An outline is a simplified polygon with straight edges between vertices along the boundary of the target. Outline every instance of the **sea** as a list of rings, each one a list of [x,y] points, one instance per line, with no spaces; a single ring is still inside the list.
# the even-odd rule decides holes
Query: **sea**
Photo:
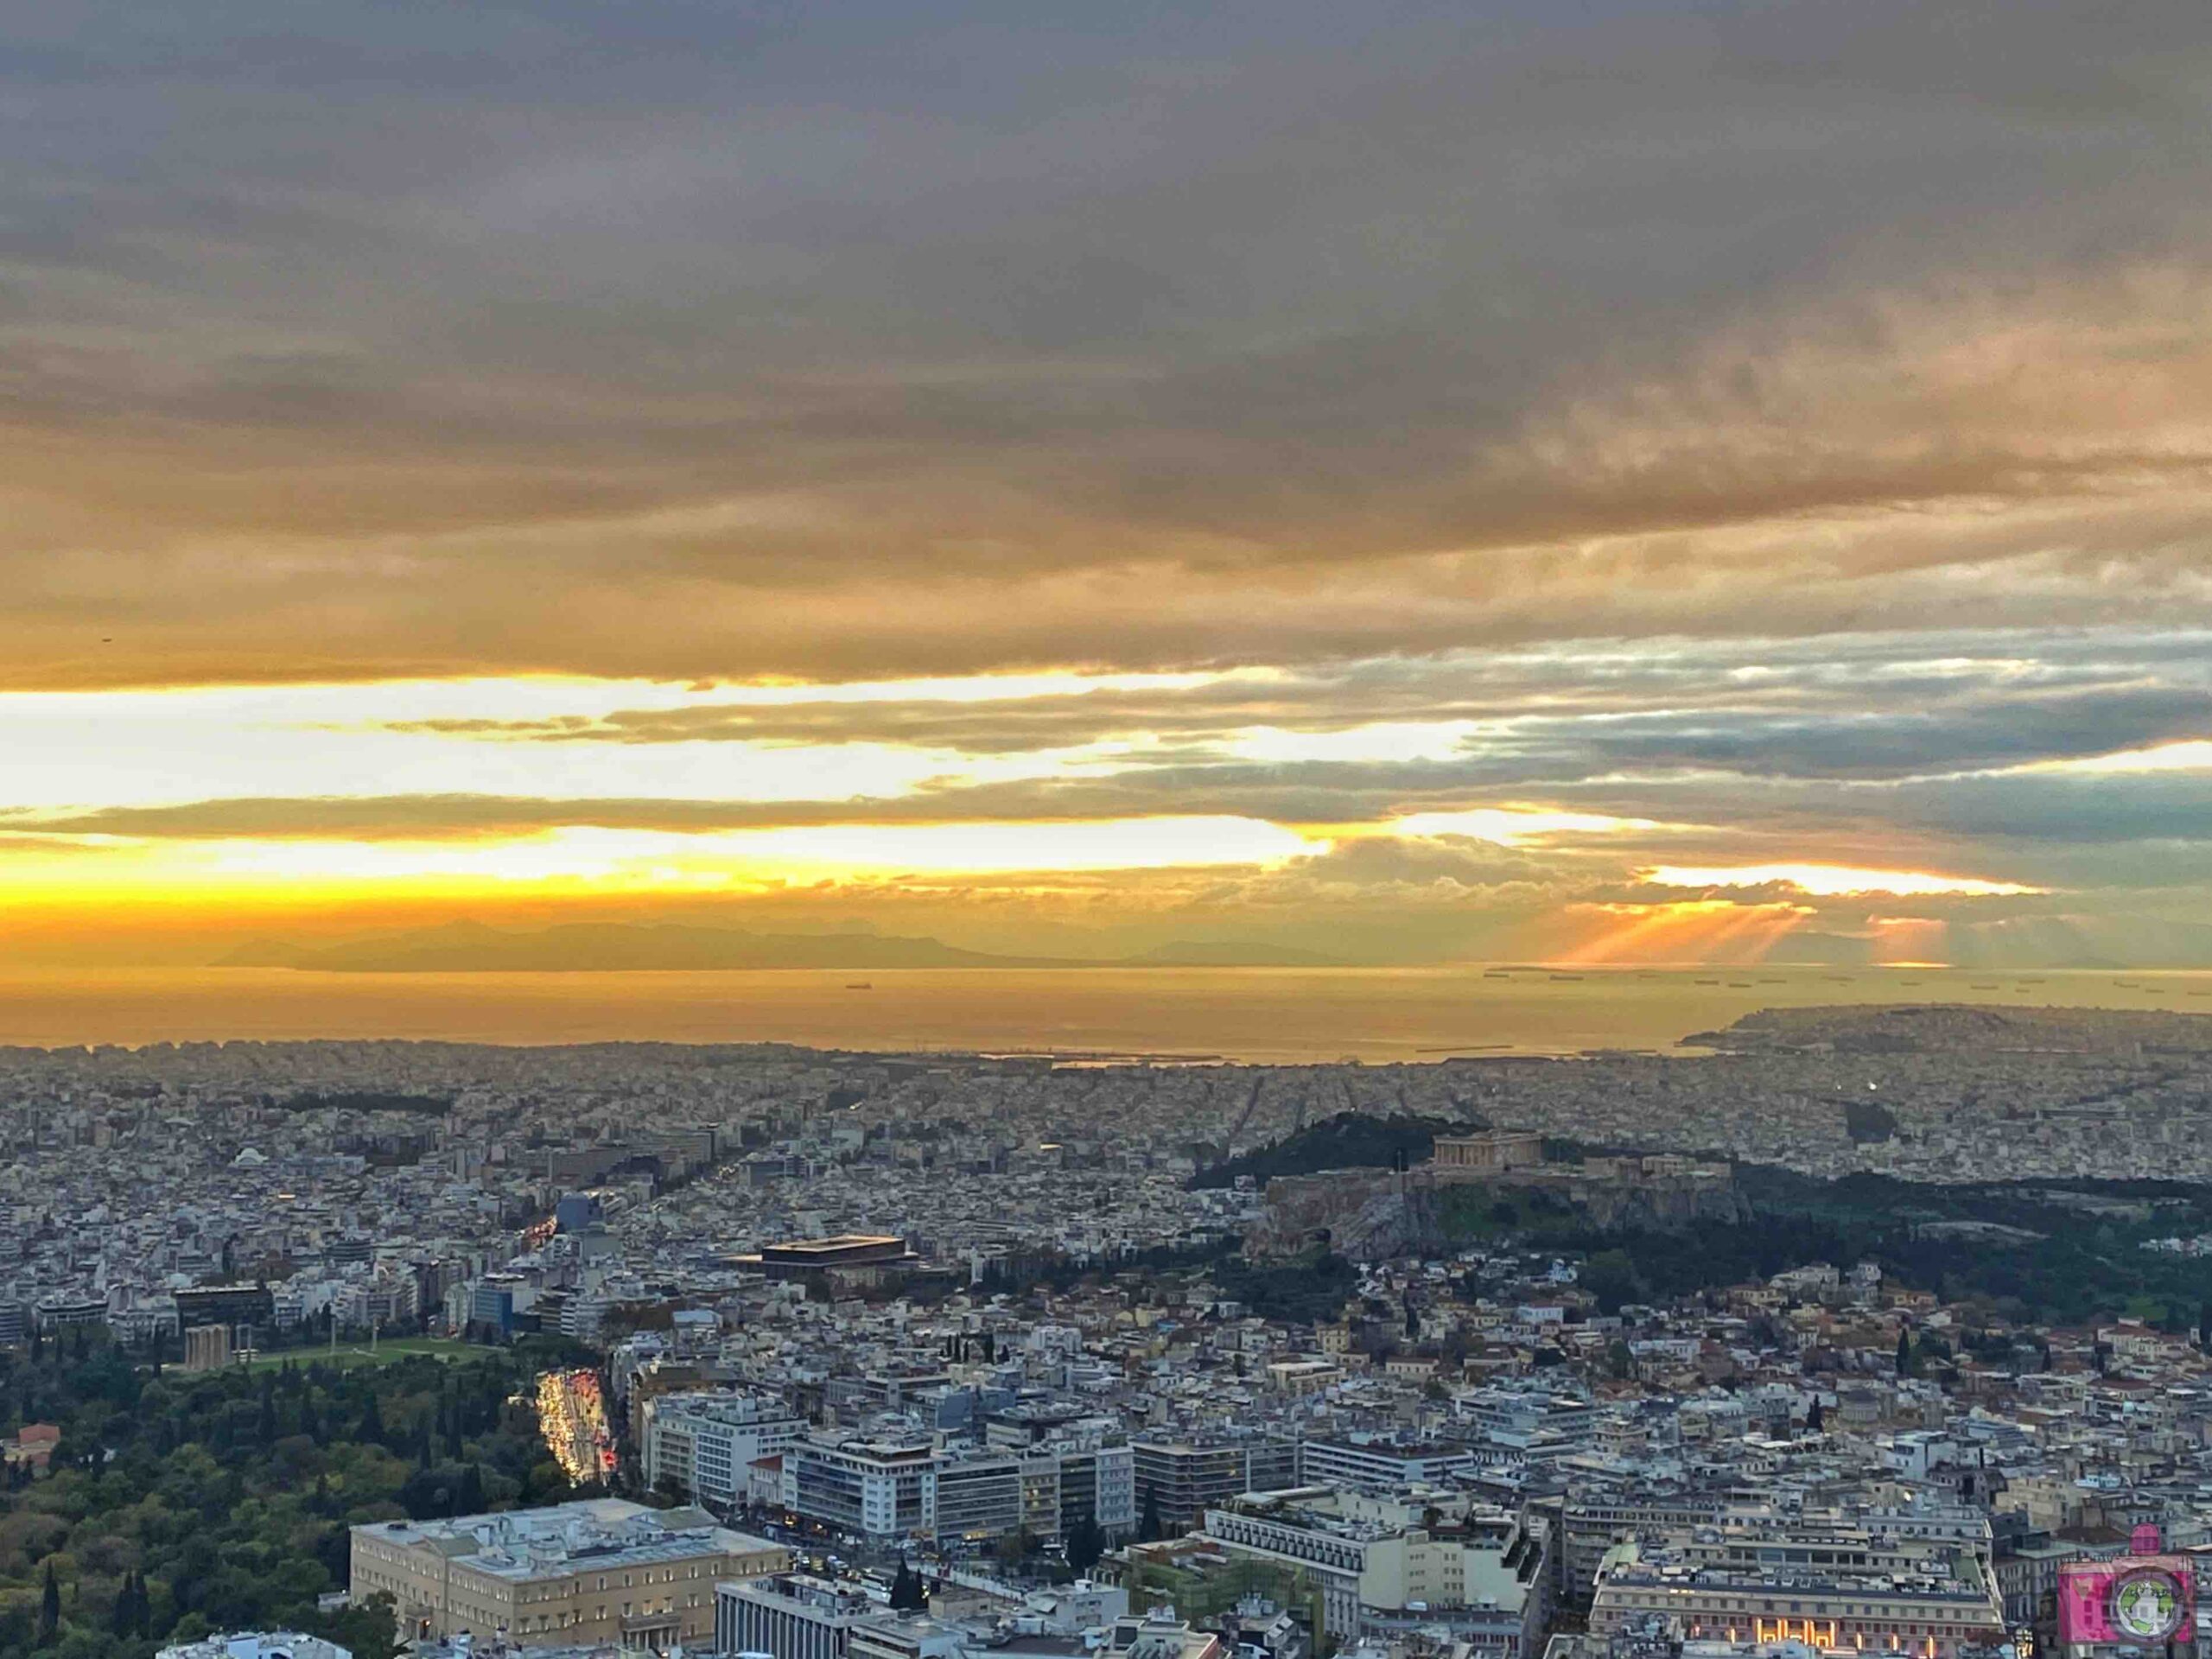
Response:
[[[49,1047],[251,1039],[408,1038],[522,1046],[613,1041],[791,1044],[842,1050],[1052,1054],[1075,1065],[1139,1057],[1186,1063],[1431,1062],[1475,1054],[1563,1054],[1605,1050],[1686,1052],[1683,1040],[1764,1007],[1904,1002],[2130,1008],[2212,1015],[2212,972],[2044,971],[2024,975],[1948,969],[1559,969],[1523,963],[1353,969],[1126,968],[420,974],[337,974],[257,969],[0,971],[0,1044]]]

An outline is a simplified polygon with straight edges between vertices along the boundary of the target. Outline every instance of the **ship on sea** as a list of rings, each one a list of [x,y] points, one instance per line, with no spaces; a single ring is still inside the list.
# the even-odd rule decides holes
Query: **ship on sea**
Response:
[[[849,991],[863,991],[873,990],[872,983],[866,982],[854,982],[846,984],[845,988]]]

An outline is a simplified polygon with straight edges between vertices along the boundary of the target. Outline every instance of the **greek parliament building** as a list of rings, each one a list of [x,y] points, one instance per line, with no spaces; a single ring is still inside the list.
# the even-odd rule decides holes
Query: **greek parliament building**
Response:
[[[379,1592],[392,1596],[402,1637],[498,1637],[524,1647],[605,1645],[652,1651],[705,1646],[713,1636],[715,1584],[785,1572],[789,1553],[774,1543],[721,1527],[708,1512],[693,1507],[659,1510],[611,1497],[531,1510],[449,1519],[369,1523],[351,1529],[351,1599],[358,1603]]]

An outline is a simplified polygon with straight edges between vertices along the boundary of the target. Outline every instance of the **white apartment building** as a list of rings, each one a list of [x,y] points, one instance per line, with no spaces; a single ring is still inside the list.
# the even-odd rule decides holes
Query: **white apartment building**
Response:
[[[853,1628],[876,1611],[868,1597],[810,1575],[793,1573],[715,1585],[713,1649],[723,1655],[764,1654],[777,1659],[846,1659]]]
[[[1319,1487],[1247,1496],[1207,1511],[1204,1535],[1229,1553],[1281,1562],[1301,1569],[1320,1589],[1325,1633],[1338,1640],[1400,1633],[1443,1624],[1477,1654],[1501,1659],[1529,1659],[1541,1634],[1547,1612],[1547,1542],[1543,1534],[1508,1512],[1471,1503],[1465,1496],[1439,1493],[1394,1499]]]
[[[1336,1438],[1304,1440],[1298,1451],[1300,1483],[1306,1485],[1339,1485],[1398,1490],[1411,1485],[1441,1485],[1458,1475],[1472,1473],[1482,1461],[1472,1447],[1451,1442],[1406,1441],[1377,1435],[1351,1434]]]
[[[983,1542],[1025,1529],[1042,1542],[1056,1541],[1088,1516],[1111,1537],[1127,1536],[1136,1526],[1135,1461],[1130,1446],[1082,1441],[1049,1443],[1019,1451],[944,1450],[929,1443],[794,1439],[782,1446],[782,1503],[798,1515],[871,1538],[927,1537],[940,1541]]]
[[[747,1498],[749,1466],[757,1460],[782,1452],[806,1436],[806,1423],[779,1399],[757,1395],[717,1390],[666,1395],[650,1400],[643,1407],[642,1471],[649,1490],[669,1483],[685,1497],[727,1509]]]

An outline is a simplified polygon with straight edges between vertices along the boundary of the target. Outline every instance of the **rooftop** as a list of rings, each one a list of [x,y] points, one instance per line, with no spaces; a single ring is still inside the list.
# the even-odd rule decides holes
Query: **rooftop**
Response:
[[[403,1547],[425,1547],[481,1573],[513,1581],[564,1576],[587,1567],[626,1567],[684,1560],[709,1554],[747,1554],[781,1548],[771,1541],[723,1528],[704,1510],[689,1506],[661,1511],[616,1498],[595,1498],[536,1509],[451,1518],[372,1523],[353,1529]]]

